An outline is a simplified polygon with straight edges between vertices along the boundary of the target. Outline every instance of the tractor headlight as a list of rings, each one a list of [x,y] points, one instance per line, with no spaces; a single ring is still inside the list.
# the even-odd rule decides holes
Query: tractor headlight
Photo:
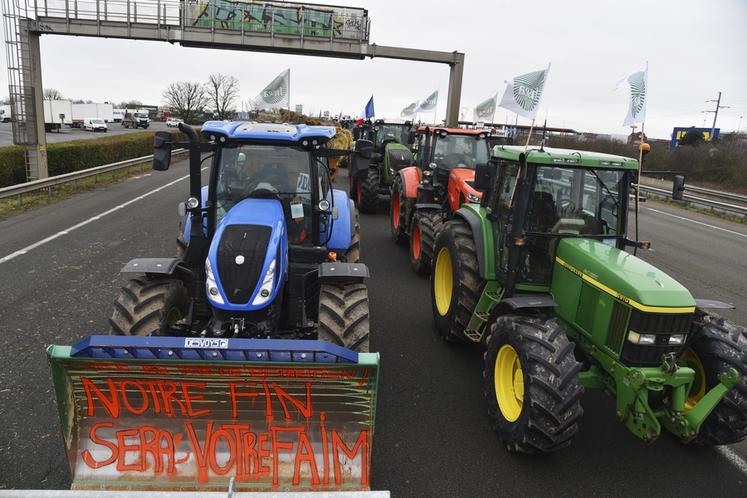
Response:
[[[270,264],[268,269],[265,275],[261,286],[255,298],[252,302],[253,306],[261,305],[269,301],[272,294],[275,272],[276,260],[273,260]]]
[[[669,337],[669,342],[667,342],[671,345],[681,345],[685,343],[686,335],[687,334],[674,334]]]
[[[467,200],[471,203],[479,203],[480,201],[480,197],[471,193],[467,192],[466,194]]]
[[[641,345],[651,345],[655,344],[655,339],[657,337],[653,334],[640,334],[630,329],[628,336],[628,341],[634,344]]]
[[[217,304],[224,304],[224,301],[221,295],[216,282],[210,263],[209,258],[207,258],[205,263],[206,279],[206,292],[209,299]]]

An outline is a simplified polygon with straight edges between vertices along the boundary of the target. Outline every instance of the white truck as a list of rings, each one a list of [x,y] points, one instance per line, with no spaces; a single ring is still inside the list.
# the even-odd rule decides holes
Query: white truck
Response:
[[[73,121],[73,113],[72,108],[73,104],[68,100],[43,100],[45,130],[48,132],[55,131],[59,132],[63,125],[72,125]]]
[[[6,123],[11,121],[11,106],[9,105],[1,105],[0,108],[0,122]]]
[[[114,122],[113,106],[112,104],[92,103],[90,104],[72,104],[73,127],[82,127],[83,123],[86,118],[98,118],[102,119],[106,122]]]

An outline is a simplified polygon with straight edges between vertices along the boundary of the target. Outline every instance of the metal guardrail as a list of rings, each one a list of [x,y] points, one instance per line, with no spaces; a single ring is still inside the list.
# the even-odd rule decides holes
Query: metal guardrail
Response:
[[[153,155],[149,155],[118,162],[117,162],[47,178],[1,188],[0,189],[0,199],[13,197],[40,190],[47,189],[86,178],[140,164],[148,162],[153,159]],[[172,154],[182,154],[188,151],[185,149],[175,149]]]
[[[747,205],[739,205],[701,197],[688,194],[687,190],[697,191],[700,187],[693,188],[690,186],[686,186],[686,190],[683,196],[684,201],[694,205],[708,208],[747,217]],[[671,198],[672,194],[670,190],[641,185],[640,189],[642,193],[650,193],[660,197]],[[718,194],[725,194],[721,192],[712,191]],[[729,194],[731,195],[738,196],[738,194]],[[701,189],[705,191],[710,189]]]
[[[747,195],[744,195],[727,192],[720,191],[686,184],[685,189],[693,192],[707,195],[722,199],[729,200],[733,200],[747,203]]]

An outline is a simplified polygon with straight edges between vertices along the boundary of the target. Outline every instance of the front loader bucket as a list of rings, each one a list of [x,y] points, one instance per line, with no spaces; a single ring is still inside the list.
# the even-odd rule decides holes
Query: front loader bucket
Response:
[[[283,491],[368,490],[370,481],[370,468],[379,362],[378,354],[354,352],[323,341],[92,336],[72,347],[51,345],[48,350],[63,435],[74,489],[187,490],[226,490],[232,478],[238,491]]]

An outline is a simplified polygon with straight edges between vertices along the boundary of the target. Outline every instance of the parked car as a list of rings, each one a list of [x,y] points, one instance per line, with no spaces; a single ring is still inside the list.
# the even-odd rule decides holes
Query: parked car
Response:
[[[84,118],[83,123],[83,127],[85,131],[94,131],[92,132],[100,131],[107,132],[108,130],[107,124],[105,123],[104,119],[100,118]]]
[[[169,127],[178,127],[179,123],[185,122],[181,119],[171,117],[167,119],[166,124]]]

